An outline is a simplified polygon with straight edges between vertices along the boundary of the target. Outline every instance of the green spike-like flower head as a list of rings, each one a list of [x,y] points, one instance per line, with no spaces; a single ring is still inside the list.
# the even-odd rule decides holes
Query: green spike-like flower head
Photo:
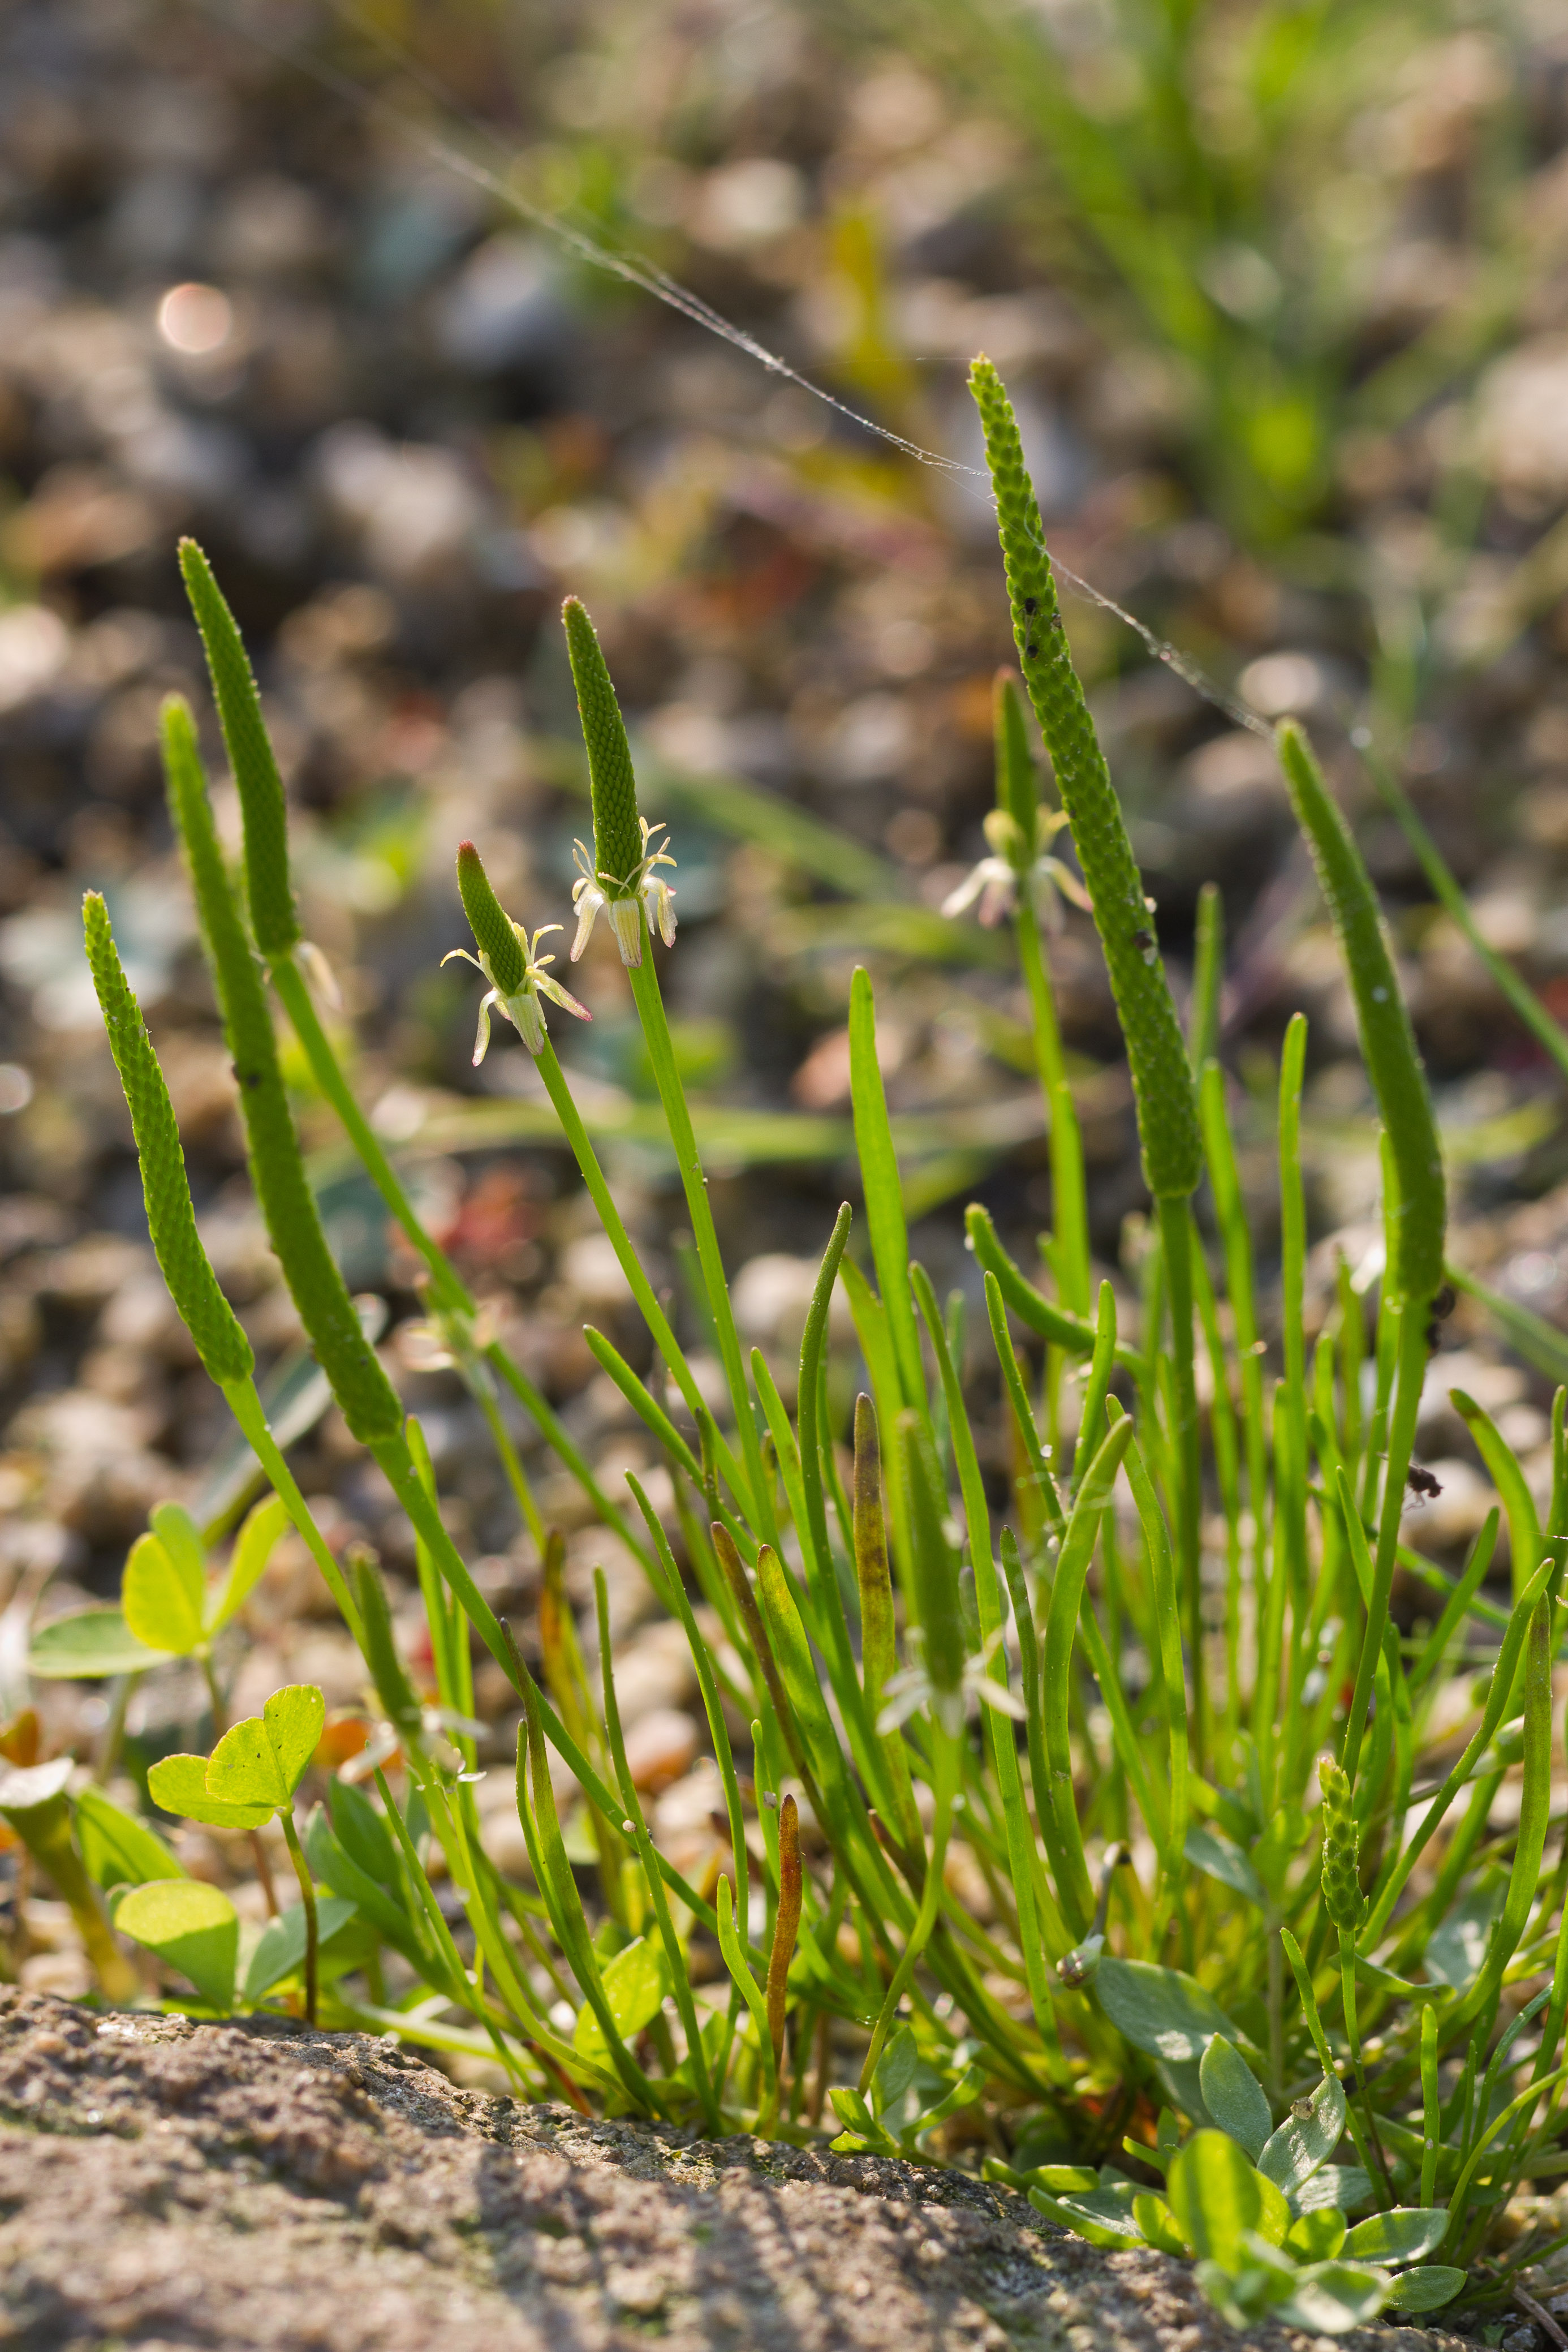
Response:
[[[675,937],[674,891],[656,869],[674,866],[660,820],[650,822],[640,815],[629,745],[616,694],[592,624],[580,600],[572,596],[563,604],[563,618],[589,762],[593,824],[593,855],[580,842],[575,845],[579,877],[572,889],[578,922],[570,960],[580,957],[601,908],[609,917],[624,966],[636,968],[642,961],[644,910],[669,946]]]
[[[561,927],[549,924],[531,935],[506,915],[495,895],[474,843],[461,843],[457,861],[459,887],[478,950],[476,958],[462,949],[451,950],[442,962],[457,958],[472,962],[492,984],[480,1007],[473,1061],[476,1067],[484,1059],[489,1042],[491,1008],[496,1008],[516,1027],[533,1055],[542,1053],[547,1034],[540,997],[544,995],[581,1019],[591,1019],[590,1012],[547,971],[554,954],[539,955],[539,940]]]
[[[371,1444],[401,1433],[402,1408],[365,1334],[323,1232],[289,1109],[262,977],[228,880],[214,829],[191,714],[180,698],[170,697],[162,713],[162,738],[171,818],[182,844],[238,1085],[255,1186],[271,1241],[306,1329],[353,1435]]]
[[[973,363],[969,385],[979,411],[994,492],[1015,636],[1024,681],[1044,736],[1100,935],[1132,1072],[1146,1181],[1156,1199],[1186,1197],[1197,1184],[1201,1158],[1195,1091],[1180,1024],[1159,956],[1152,917],[1120,806],[1066,643],[1044,532],[1010,403],[994,365],[981,355]]]
[[[634,873],[643,856],[633,770],[624,722],[593,624],[580,598],[569,597],[563,604],[562,614],[590,770],[592,812],[594,866],[598,878],[612,898],[634,894]]]
[[[256,680],[237,626],[204,552],[193,540],[185,539],[178,550],[183,576],[205,650],[223,731],[242,806],[247,895],[253,931],[261,954],[269,961],[292,950],[302,937],[290,887],[284,790],[265,723]]]
[[[220,1385],[248,1379],[255,1366],[251,1346],[219,1286],[198,1234],[178,1129],[167,1087],[136,1001],[120,965],[105,902],[99,893],[88,892],[82,903],[86,950],[111,1049],[131,1112],[141,1173],[150,1234],[165,1282],[210,1377]]]
[[[1359,1885],[1359,1831],[1352,1811],[1350,1781],[1342,1766],[1325,1758],[1319,1762],[1319,1780],[1322,1797],[1322,1850],[1321,1881],[1324,1908],[1332,1924],[1354,1935],[1364,1922],[1370,1906]]]
[[[466,840],[460,845],[457,856],[457,877],[464,907],[479,949],[488,959],[495,986],[505,994],[511,994],[521,987],[525,974],[525,958],[512,924],[500,907],[474,843]]]

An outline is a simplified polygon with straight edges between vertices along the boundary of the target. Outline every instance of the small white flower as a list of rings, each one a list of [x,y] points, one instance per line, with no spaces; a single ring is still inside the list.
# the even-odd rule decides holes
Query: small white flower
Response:
[[[642,910],[645,906],[650,928],[656,927],[666,946],[673,945],[676,933],[673,887],[655,869],[664,865],[674,869],[675,862],[667,846],[667,829],[662,822],[639,819],[644,855],[632,873],[622,877],[597,873],[587,847],[580,839],[573,846],[579,877],[573,887],[573,903],[579,923],[570,952],[571,961],[580,959],[601,909],[608,910],[623,965],[632,969],[642,961]],[[653,840],[655,835],[666,836],[664,841]]]
[[[448,1708],[427,1703],[421,1707],[418,1743],[439,1767],[462,1780],[484,1776],[467,1771],[464,1756],[456,1743],[460,1737],[476,1740],[485,1737],[485,1727]],[[351,1783],[369,1778],[378,1768],[402,1753],[408,1735],[383,1718],[375,1722],[366,1745],[337,1768],[340,1780]]]
[[[1061,901],[1063,897],[1088,912],[1092,904],[1082,884],[1065,864],[1049,852],[1041,852],[1026,867],[1021,859],[1019,829],[1006,811],[993,809],[983,824],[990,853],[979,861],[942,903],[940,913],[953,919],[979,900],[979,921],[990,929],[1016,908],[1019,880],[1027,874],[1035,911],[1052,932],[1061,929]],[[1039,814],[1039,832],[1049,840],[1067,823],[1065,812],[1041,809]]]
[[[875,1721],[878,1733],[886,1737],[923,1706],[929,1706],[950,1735],[956,1737],[962,1727],[967,1702],[986,1704],[1015,1720],[1024,1719],[1028,1709],[1019,1695],[990,1676],[989,1668],[1004,1636],[999,1626],[980,1654],[965,1659],[957,1688],[937,1691],[924,1663],[910,1665],[889,1678],[883,1686],[883,1704]]]
[[[491,1006],[495,1006],[517,1030],[528,1050],[537,1057],[542,1050],[547,1034],[540,992],[581,1020],[591,1020],[591,1013],[557,981],[548,975],[545,968],[555,961],[554,954],[538,955],[538,941],[549,932],[559,930],[560,925],[545,925],[530,936],[519,923],[511,924],[524,955],[525,973],[521,986],[508,996],[497,984],[488,957],[482,950],[476,956],[463,949],[452,950],[443,959],[443,964],[456,958],[471,962],[492,985],[480,1003],[473,1066],[481,1065],[489,1044]]]

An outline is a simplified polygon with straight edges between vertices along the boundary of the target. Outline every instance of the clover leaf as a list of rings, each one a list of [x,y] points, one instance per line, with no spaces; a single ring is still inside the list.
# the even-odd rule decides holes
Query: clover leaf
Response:
[[[220,1740],[206,1766],[205,1793],[209,1800],[230,1805],[260,1806],[272,1812],[288,1805],[319,1741],[326,1722],[323,1693],[313,1685],[287,1685],[267,1698],[261,1716],[249,1717],[235,1725]]]

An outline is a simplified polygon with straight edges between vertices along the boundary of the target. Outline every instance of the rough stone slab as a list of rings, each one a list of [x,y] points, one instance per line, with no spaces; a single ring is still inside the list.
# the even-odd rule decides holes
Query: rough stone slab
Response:
[[[0,1989],[0,2345],[14,2352],[190,2347],[215,2352],[631,2352],[655,2338],[679,2352],[1209,2352],[1237,2343],[1197,2294],[1184,2265],[1152,2252],[1104,2254],[1054,2232],[1019,2198],[954,2172],[734,2138],[713,2144],[663,2126],[585,2121],[563,2106],[533,2106],[455,2088],[441,2073],[388,2042],[262,2020],[212,2026],[144,2013],[99,2014],[50,1996]],[[1372,2329],[1338,2341],[1346,2352],[1461,2352],[1456,2338]],[[1255,2338],[1278,2352],[1312,2341],[1270,2326]]]

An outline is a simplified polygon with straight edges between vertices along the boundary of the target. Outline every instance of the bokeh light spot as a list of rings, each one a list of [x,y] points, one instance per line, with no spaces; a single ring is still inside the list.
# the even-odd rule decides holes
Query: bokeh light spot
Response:
[[[158,331],[173,351],[198,357],[220,349],[228,339],[233,328],[233,309],[226,296],[218,289],[197,282],[184,282],[171,289],[163,297],[158,310]]]

